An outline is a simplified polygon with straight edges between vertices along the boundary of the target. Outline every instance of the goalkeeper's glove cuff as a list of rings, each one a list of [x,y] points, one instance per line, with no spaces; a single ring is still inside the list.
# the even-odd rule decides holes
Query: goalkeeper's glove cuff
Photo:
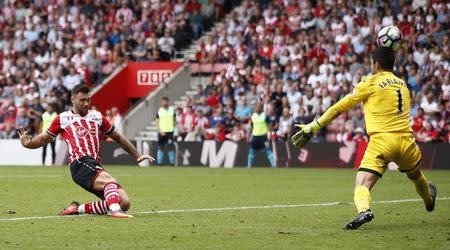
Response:
[[[303,132],[307,133],[316,132],[314,131],[318,131],[322,128],[321,127],[320,123],[316,120],[314,120],[314,121],[310,123],[305,125],[301,125],[297,124],[295,126],[300,128]]]

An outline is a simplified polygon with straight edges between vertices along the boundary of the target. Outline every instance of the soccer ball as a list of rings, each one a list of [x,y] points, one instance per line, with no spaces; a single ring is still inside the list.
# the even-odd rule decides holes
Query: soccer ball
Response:
[[[395,52],[399,49],[402,42],[403,37],[402,33],[398,27],[394,26],[390,25],[392,26],[386,26],[384,27],[378,32],[377,37],[377,45],[380,46],[387,47],[391,48]]]

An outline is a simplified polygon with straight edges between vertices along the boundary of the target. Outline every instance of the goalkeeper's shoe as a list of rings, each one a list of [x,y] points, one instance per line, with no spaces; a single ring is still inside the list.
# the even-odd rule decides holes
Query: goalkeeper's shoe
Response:
[[[134,218],[134,216],[127,214],[123,211],[121,210],[117,210],[119,211],[110,211],[108,214],[113,218]]]
[[[62,210],[59,214],[60,216],[73,215],[77,215],[78,213],[78,207],[80,204],[79,202],[73,201],[70,205],[70,206]]]
[[[432,204],[431,204],[427,206],[426,205],[426,210],[430,212],[434,211],[435,207],[435,203],[437,195],[437,189],[435,185],[431,182],[427,183],[429,184],[430,193],[432,198]]]
[[[369,209],[360,213],[351,221],[347,223],[344,227],[344,229],[349,230],[353,230],[357,229],[364,224],[373,220],[374,219],[374,215],[372,211]]]

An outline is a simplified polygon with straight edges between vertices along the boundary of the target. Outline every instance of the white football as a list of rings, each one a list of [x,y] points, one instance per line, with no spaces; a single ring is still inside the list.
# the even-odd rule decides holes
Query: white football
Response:
[[[402,33],[398,27],[394,26],[390,25],[392,26],[386,26],[384,27],[378,32],[377,37],[377,45],[379,46],[388,47],[396,51],[400,48],[403,38],[403,37]]]

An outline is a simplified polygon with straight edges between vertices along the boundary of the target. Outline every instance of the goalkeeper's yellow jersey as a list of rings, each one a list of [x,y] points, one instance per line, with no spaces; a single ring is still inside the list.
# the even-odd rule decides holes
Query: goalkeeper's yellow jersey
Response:
[[[375,133],[393,133],[413,132],[410,125],[410,95],[406,82],[396,76],[391,72],[383,71],[376,74],[369,76],[364,80],[358,83],[350,94],[340,100],[326,111],[318,120],[321,126],[325,126],[340,114],[352,108],[362,101],[365,115],[366,130],[369,136]]]

